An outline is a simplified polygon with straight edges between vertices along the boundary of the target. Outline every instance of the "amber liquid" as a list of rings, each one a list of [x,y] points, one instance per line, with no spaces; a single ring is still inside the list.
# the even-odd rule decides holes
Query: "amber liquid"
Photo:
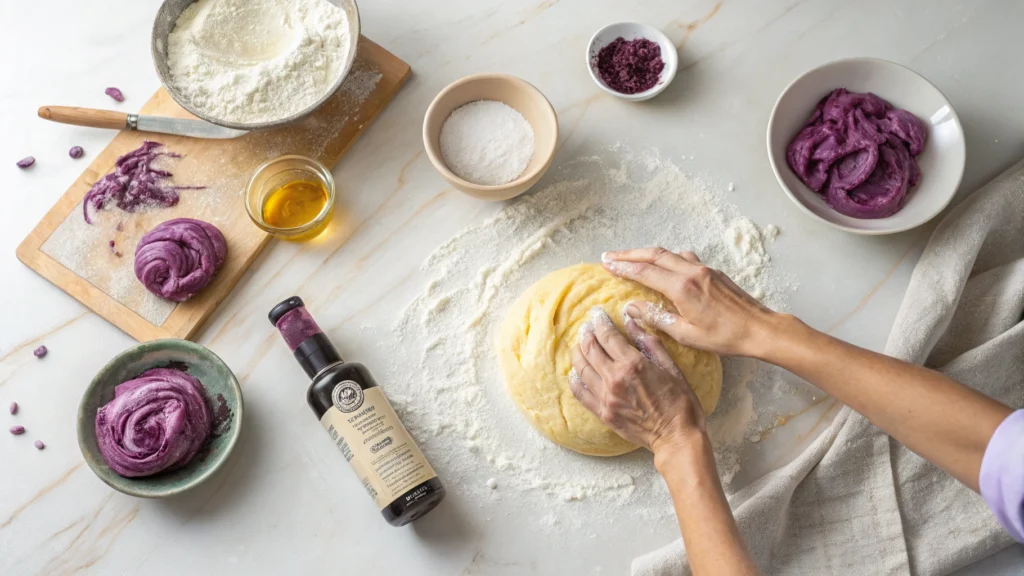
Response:
[[[261,212],[263,221],[270,226],[283,229],[297,228],[308,224],[313,221],[320,215],[328,201],[328,192],[319,182],[303,180],[298,180],[287,183],[268,194],[263,203]],[[317,236],[327,225],[329,218],[324,218],[324,222],[309,231],[288,239],[295,240],[305,240]]]

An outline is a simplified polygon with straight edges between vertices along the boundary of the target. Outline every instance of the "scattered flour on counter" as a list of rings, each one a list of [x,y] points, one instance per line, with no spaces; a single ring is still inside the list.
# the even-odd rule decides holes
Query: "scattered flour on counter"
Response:
[[[609,459],[582,456],[556,446],[534,430],[510,401],[498,369],[493,339],[509,305],[531,284],[550,271],[584,261],[599,261],[602,251],[644,246],[662,246],[675,250],[693,250],[708,264],[724,271],[771,308],[784,309],[792,284],[772,269],[765,245],[771,239],[722,198],[715,185],[702,176],[688,173],[654,153],[617,145],[596,155],[571,161],[547,176],[548,185],[513,202],[483,223],[461,230],[429,256],[423,265],[424,289],[406,308],[395,327],[397,359],[388,366],[389,397],[447,485],[478,505],[501,495],[536,502],[551,513],[538,521],[541,528],[581,527],[601,518],[613,523],[619,506],[629,505],[630,515],[655,520],[673,516],[667,490],[645,449]],[[739,452],[756,419],[749,386],[758,384],[761,372],[757,363],[743,359],[724,359],[725,379],[721,401],[708,423],[722,477],[728,482],[740,468]]]

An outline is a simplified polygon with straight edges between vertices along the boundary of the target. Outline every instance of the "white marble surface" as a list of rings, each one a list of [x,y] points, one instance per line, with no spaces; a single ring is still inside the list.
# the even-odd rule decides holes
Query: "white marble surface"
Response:
[[[380,520],[304,403],[305,382],[265,317],[269,306],[294,293],[302,295],[346,354],[370,365],[386,362],[386,342],[362,338],[355,326],[388,324],[421,286],[417,270],[424,257],[455,231],[492,213],[499,207],[448,190],[422,154],[420,127],[424,108],[443,85],[470,72],[497,71],[520,75],[544,91],[559,113],[563,137],[556,164],[615,141],[657,148],[670,157],[693,154],[695,168],[736,185],[734,200],[748,217],[783,228],[773,256],[777,266],[801,281],[791,309],[813,324],[872,349],[881,349],[928,228],[883,238],[853,237],[814,223],[789,203],[776,184],[765,155],[764,130],[774,98],[793,77],[816,64],[839,57],[863,55],[887,58],[914,68],[945,92],[963,120],[969,144],[962,196],[1024,155],[1024,81],[1016,58],[1024,49],[1024,4],[1011,0],[940,1],[742,0],[709,0],[622,2],[611,0],[533,0],[367,1],[361,5],[364,33],[412,64],[414,75],[389,108],[336,167],[345,221],[328,242],[301,246],[273,242],[197,338],[225,359],[242,381],[248,410],[243,443],[228,468],[194,493],[168,501],[139,501],[111,491],[89,472],[76,445],[75,422],[80,394],[93,373],[132,340],[20,264],[13,249],[112,135],[106,132],[49,124],[34,117],[38,105],[112,106],[102,89],[113,84],[126,92],[125,110],[142,103],[159,85],[149,60],[149,29],[158,1],[57,1],[0,3],[0,46],[6,58],[0,74],[4,137],[0,142],[4,208],[0,213],[0,300],[5,303],[0,333],[0,405],[16,399],[23,407],[17,419],[48,446],[40,453],[22,439],[0,433],[0,574],[177,573],[181,567],[201,573],[480,574],[622,574],[633,556],[677,537],[670,521],[640,533],[629,529],[629,510],[622,509],[623,525],[553,538],[530,528],[534,510],[521,510],[513,497],[470,508],[453,489],[444,505],[411,528],[393,529]],[[626,18],[657,25],[681,45],[679,75],[666,92],[647,104],[629,104],[600,93],[582,64],[587,38],[603,24]],[[1024,553],[1015,547],[971,571],[1021,573]],[[813,412],[790,423],[801,432],[822,424]],[[39,159],[33,169],[21,172],[13,163],[29,153]],[[87,158],[75,162],[65,153],[72,144],[85,147]],[[30,352],[43,342],[52,352],[38,362]]]

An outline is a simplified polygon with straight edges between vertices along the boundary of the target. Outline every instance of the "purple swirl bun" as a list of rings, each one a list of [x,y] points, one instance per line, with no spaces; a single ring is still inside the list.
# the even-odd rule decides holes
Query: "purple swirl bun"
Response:
[[[196,219],[180,218],[163,222],[143,236],[136,248],[134,270],[137,277],[150,292],[162,298],[183,303],[202,290],[216,274],[225,260],[227,247],[223,234],[213,225]]]
[[[143,477],[182,467],[192,460],[203,446],[211,433],[212,413],[204,398],[204,389],[196,378],[184,372],[168,368],[155,368],[146,371],[138,377],[116,386],[114,399],[97,410],[95,425],[97,442],[101,455],[112,470],[123,477]]]

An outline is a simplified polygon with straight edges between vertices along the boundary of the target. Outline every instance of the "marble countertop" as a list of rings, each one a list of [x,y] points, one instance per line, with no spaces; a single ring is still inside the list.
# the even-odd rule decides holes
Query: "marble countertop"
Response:
[[[52,124],[36,119],[35,109],[45,104],[111,107],[103,88],[116,85],[128,96],[123,108],[144,102],[159,85],[148,55],[149,32],[158,1],[3,2],[0,17],[8,26],[0,41],[7,58],[0,75],[4,133],[0,146],[4,207],[0,212],[0,299],[5,304],[0,333],[0,405],[16,399],[23,407],[18,420],[48,444],[45,451],[26,449],[8,434],[0,435],[0,574],[177,573],[182,569],[207,573],[498,574],[623,574],[634,556],[678,537],[672,522],[659,524],[653,536],[608,529],[552,538],[531,529],[530,511],[519,510],[511,497],[470,509],[453,490],[443,506],[410,528],[393,529],[375,516],[352,475],[304,404],[305,382],[264,316],[271,305],[293,293],[334,302],[319,318],[344,344],[347,356],[371,365],[387,361],[381,342],[361,338],[356,327],[390,322],[419,289],[415,274],[424,258],[455,231],[495,213],[499,206],[460,195],[448,188],[423,155],[419,129],[429,100],[446,84],[471,72],[504,72],[522,77],[542,89],[559,113],[562,137],[555,164],[615,142],[656,148],[668,156],[690,155],[695,168],[736,186],[734,201],[746,217],[784,230],[772,253],[776,267],[800,281],[790,309],[812,324],[871,349],[881,349],[930,226],[890,237],[854,237],[812,221],[787,200],[776,183],[765,154],[764,133],[771,106],[786,84],[810,67],[844,56],[876,56],[909,66],[938,86],[953,103],[967,132],[968,160],[960,198],[1024,155],[1024,81],[1014,57],[1024,51],[1024,4],[1002,0],[772,0],[651,0],[642,4],[609,0],[477,0],[365,2],[360,6],[364,33],[411,64],[414,75],[385,112],[334,169],[347,223],[341,232],[316,246],[272,242],[196,339],[230,364],[246,392],[247,422],[243,441],[227,469],[196,491],[169,501],[139,501],[109,490],[84,465],[74,430],[79,398],[92,373],[134,341],[22,265],[14,257],[15,248],[85,166],[66,157],[72,144],[96,155],[111,137],[109,132]],[[661,28],[680,46],[680,72],[665,93],[647,104],[630,104],[602,94],[582,64],[586,41],[598,27],[616,20],[639,20]],[[1018,546],[968,571],[1019,573],[1024,554]],[[801,437],[811,436],[827,421],[825,410],[790,421]],[[30,153],[39,159],[31,170],[20,171],[14,162]],[[41,343],[52,352],[40,362],[30,352]]]

